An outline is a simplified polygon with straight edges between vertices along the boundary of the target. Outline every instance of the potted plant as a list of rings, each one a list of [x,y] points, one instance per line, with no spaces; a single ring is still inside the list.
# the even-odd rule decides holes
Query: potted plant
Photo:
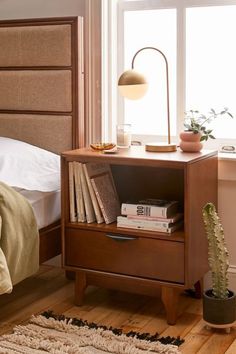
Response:
[[[212,108],[211,108],[208,115],[205,115],[196,110],[190,110],[185,113],[186,117],[184,123],[185,131],[180,134],[181,143],[180,141],[180,147],[183,151],[192,152],[196,152],[201,150],[203,146],[202,142],[207,141],[209,138],[214,139],[216,138],[212,134],[212,129],[207,129],[206,125],[210,123],[213,120],[220,116],[226,115],[232,118],[234,117],[228,110],[228,108],[224,108],[221,112],[217,112]]]
[[[228,289],[228,278],[229,256],[225,241],[223,228],[217,214],[215,206],[211,203],[207,203],[203,208],[203,219],[208,242],[208,260],[212,276],[212,288],[203,292],[203,318],[207,325],[211,327],[226,328],[227,332],[229,332],[231,327],[236,319],[236,296],[234,292]]]

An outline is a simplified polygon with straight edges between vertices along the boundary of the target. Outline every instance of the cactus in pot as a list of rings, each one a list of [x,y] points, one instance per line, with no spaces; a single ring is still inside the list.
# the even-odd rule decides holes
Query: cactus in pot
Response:
[[[236,296],[233,291],[228,289],[229,283],[228,276],[229,260],[229,256],[225,240],[223,228],[213,203],[207,203],[203,208],[203,219],[208,242],[208,260],[212,276],[212,288],[205,291],[203,295],[203,318],[207,324],[213,327],[219,327],[230,328],[236,319]]]
[[[207,203],[203,209],[203,218],[208,241],[208,260],[212,275],[212,292],[215,297],[218,298],[224,299],[228,297],[228,283],[229,285],[228,276],[229,260],[229,256],[225,241],[223,228],[221,224],[220,220],[216,212],[215,206],[211,203]]]

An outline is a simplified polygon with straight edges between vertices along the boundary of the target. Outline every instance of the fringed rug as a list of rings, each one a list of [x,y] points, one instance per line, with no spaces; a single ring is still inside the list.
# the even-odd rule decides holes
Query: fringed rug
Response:
[[[9,354],[21,353],[28,354],[43,354],[47,353],[60,354],[66,353],[71,354],[107,354],[111,353],[116,354],[146,354],[150,352],[153,354],[161,353],[170,354],[180,354],[178,347],[182,342],[182,340],[169,337],[158,338],[158,335],[152,335],[145,333],[141,334],[133,332],[123,334],[121,330],[98,325],[77,319],[71,319],[64,316],[55,315],[51,312],[46,312],[41,315],[32,317],[28,324],[15,326],[13,334],[4,335],[0,337],[0,353]]]

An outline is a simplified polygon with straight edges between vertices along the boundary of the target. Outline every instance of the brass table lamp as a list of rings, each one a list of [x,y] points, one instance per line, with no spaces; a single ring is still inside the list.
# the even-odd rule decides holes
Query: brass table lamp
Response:
[[[142,51],[147,49],[151,49],[156,51],[160,53],[165,60],[166,74],[166,79],[167,101],[167,116],[168,138],[168,142],[166,143],[161,142],[159,143],[153,142],[155,143],[149,143],[145,145],[146,151],[155,152],[172,152],[177,150],[176,145],[171,143],[170,130],[170,119],[169,96],[169,81],[168,66],[168,62],[166,57],[162,51],[154,47],[144,47],[136,52],[132,60],[131,70],[126,71],[119,77],[118,85],[121,95],[127,98],[135,100],[140,98],[144,96],[148,88],[148,84],[146,78],[141,74],[134,70],[134,62],[137,55]]]

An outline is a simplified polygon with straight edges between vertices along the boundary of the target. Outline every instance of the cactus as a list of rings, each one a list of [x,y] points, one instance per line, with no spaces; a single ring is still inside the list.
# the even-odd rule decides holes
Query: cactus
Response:
[[[215,297],[221,299],[226,299],[228,296],[228,277],[229,257],[225,241],[223,228],[221,224],[220,220],[217,214],[215,206],[211,203],[207,203],[203,208],[203,219],[208,241],[208,260],[212,275],[212,292]]]

